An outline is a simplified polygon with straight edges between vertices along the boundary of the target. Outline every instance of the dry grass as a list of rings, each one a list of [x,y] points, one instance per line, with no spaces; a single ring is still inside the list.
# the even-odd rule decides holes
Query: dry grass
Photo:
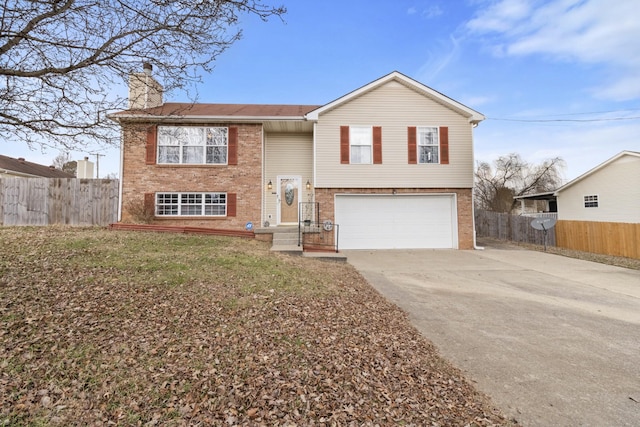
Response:
[[[228,238],[146,233],[112,232],[101,229],[40,228],[0,228],[0,425],[176,425],[504,425],[506,420],[447,362],[440,358],[433,346],[410,325],[405,314],[374,291],[351,266],[272,254],[262,242]]]

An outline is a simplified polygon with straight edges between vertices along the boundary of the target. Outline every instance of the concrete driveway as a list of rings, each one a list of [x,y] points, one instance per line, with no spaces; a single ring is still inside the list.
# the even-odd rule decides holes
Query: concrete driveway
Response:
[[[620,268],[511,247],[507,249],[487,248],[483,251],[423,250],[371,251],[344,251],[348,259],[381,293],[407,311],[414,325],[439,348],[441,354],[457,366],[511,418],[525,426],[640,426],[640,271]]]

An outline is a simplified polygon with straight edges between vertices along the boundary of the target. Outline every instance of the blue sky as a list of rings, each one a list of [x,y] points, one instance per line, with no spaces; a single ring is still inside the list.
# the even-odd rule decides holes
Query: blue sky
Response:
[[[196,88],[199,102],[246,103],[325,104],[392,71],[396,70],[484,114],[487,118],[474,132],[476,160],[490,161],[501,155],[516,151],[526,160],[536,163],[550,157],[560,156],[566,161],[565,180],[573,179],[623,150],[640,150],[640,22],[637,18],[638,0],[376,0],[280,0],[288,9],[283,22],[276,18],[264,22],[250,16],[241,20],[244,37],[218,58],[213,73],[203,76],[203,83]],[[3,154],[48,164],[59,152],[51,150],[44,153],[13,145],[2,149]],[[103,151],[106,156],[100,158],[100,175],[119,171],[119,150],[114,148]],[[187,101],[185,92],[166,95],[166,101]],[[74,159],[81,159],[86,152],[72,153]]]

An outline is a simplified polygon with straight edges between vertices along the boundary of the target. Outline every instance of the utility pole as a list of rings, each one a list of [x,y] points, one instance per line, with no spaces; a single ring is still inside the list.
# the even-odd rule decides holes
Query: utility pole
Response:
[[[95,155],[96,157],[96,179],[99,179],[99,157],[104,156],[105,156],[104,154],[96,153],[90,153],[91,155]]]

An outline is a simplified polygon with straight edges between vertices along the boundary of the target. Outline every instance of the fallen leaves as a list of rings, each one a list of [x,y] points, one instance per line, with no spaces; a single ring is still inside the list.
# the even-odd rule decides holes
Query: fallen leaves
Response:
[[[502,425],[507,422],[464,378],[460,372],[438,356],[434,347],[409,324],[406,314],[377,294],[351,266],[271,254],[263,243],[232,238],[111,232],[99,229],[0,229],[0,317],[4,326],[0,332],[0,424],[99,425],[431,425]]]

